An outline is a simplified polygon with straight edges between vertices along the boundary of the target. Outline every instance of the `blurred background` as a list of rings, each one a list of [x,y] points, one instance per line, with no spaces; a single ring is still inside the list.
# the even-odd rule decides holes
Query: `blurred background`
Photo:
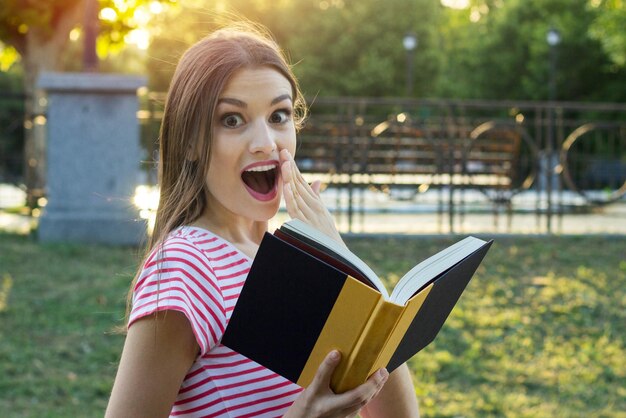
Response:
[[[143,1],[54,0],[18,2],[2,1],[0,20],[0,225],[29,228],[47,202],[46,137],[47,98],[37,86],[38,77],[48,71],[135,74],[147,77],[145,85],[139,89],[142,156],[140,187],[134,200],[146,217],[154,206],[156,174],[153,163],[164,95],[178,58],[187,47],[225,22],[242,17],[267,26],[290,58],[311,107],[311,118],[301,137],[298,161],[311,180],[319,177],[329,186],[324,195],[343,232],[458,232],[553,233],[626,232],[623,199],[626,188],[626,106],[626,14],[622,1],[596,0],[498,1],[485,0],[291,1],[235,0]],[[25,214],[33,218],[8,217],[7,213]],[[431,156],[419,162],[415,155]],[[380,213],[397,215],[371,218]]]
[[[626,417],[626,389],[626,6],[621,0],[130,0],[0,0],[0,415],[10,417],[102,417],[124,338],[116,330],[124,321],[125,295],[139,261],[141,238],[115,241],[115,229],[147,230],[157,203],[156,165],[158,132],[166,92],[177,61],[187,47],[227,22],[243,18],[265,25],[288,55],[310,107],[310,118],[298,137],[297,163],[309,180],[321,179],[325,186],[322,196],[352,248],[391,285],[412,265],[466,233],[496,238],[496,244],[436,341],[409,363],[424,416],[589,417]],[[134,101],[127,121],[116,123],[113,100],[129,79],[123,94]],[[98,234],[74,235],[65,227],[80,223]],[[108,80],[109,86],[84,87],[95,80]],[[128,124],[128,133],[116,134],[115,126]],[[273,224],[287,218],[282,209]],[[122,228],[112,227],[123,216]],[[68,124],[74,131],[58,130]]]

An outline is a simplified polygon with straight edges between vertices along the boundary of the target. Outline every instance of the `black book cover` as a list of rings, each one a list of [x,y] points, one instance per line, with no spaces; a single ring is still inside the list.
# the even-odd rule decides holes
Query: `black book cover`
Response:
[[[387,367],[389,371],[394,370],[434,340],[474,274],[493,242],[489,241],[488,243],[448,270],[435,279],[434,284],[427,297],[408,329],[393,355]]]
[[[281,240],[269,233],[266,233],[222,339],[223,344],[288,379],[297,382],[321,331],[347,278],[346,274]],[[259,301],[268,301],[260,307]]]

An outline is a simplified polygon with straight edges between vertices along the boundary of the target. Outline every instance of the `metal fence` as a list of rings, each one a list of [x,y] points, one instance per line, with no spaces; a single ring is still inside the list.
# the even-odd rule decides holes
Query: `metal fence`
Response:
[[[481,212],[489,216],[491,225],[500,223],[504,232],[512,230],[515,213],[534,217],[531,233],[563,232],[563,217],[569,214],[599,214],[608,206],[624,204],[626,191],[626,105],[611,103],[528,102],[520,101],[414,100],[392,98],[317,98],[310,103],[310,114],[304,129],[300,132],[296,161],[309,180],[320,179],[327,185],[326,201],[346,231],[367,231],[365,225],[374,213],[400,214],[412,210],[420,212],[427,208],[436,215],[437,232],[461,232],[468,216]],[[142,120],[147,137],[146,144],[155,144],[164,95],[152,93],[146,99]]]
[[[300,132],[296,157],[299,166],[309,180],[320,179],[328,186],[323,197],[344,231],[369,231],[365,226],[374,215],[384,213],[389,216],[428,212],[436,218],[436,232],[463,232],[472,216],[482,213],[490,225],[502,225],[502,232],[512,231],[520,213],[534,218],[530,232],[542,233],[563,232],[563,217],[575,213],[597,214],[626,204],[626,104],[593,103],[451,100],[412,100],[393,98],[318,98],[310,102],[310,114],[304,129]],[[0,96],[0,184],[22,185],[24,168],[22,96]],[[148,183],[156,184],[155,160],[159,127],[165,95],[152,92],[141,96],[141,109],[138,114],[146,156],[144,163]],[[617,220],[626,224],[626,217]]]

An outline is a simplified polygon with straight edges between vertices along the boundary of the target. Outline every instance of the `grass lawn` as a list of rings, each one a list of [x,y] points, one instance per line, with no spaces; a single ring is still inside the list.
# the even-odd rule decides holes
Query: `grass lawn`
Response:
[[[593,237],[509,238],[498,238],[435,342],[410,361],[423,417],[626,417],[626,237]],[[124,338],[114,330],[123,323],[126,292],[138,259],[137,249],[74,245],[42,245],[26,236],[0,234],[0,416],[5,417],[102,417]],[[348,245],[386,279],[393,283],[418,260],[451,243],[453,239],[420,237],[395,239],[349,238]]]

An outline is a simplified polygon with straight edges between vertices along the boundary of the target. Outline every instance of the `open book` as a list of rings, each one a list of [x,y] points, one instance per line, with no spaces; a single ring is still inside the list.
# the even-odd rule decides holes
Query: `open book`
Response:
[[[290,220],[272,234],[266,232],[222,339],[223,344],[303,387],[308,386],[325,356],[334,348],[342,352],[342,359],[331,379],[331,386],[335,392],[340,393],[360,385],[379,368],[384,367],[391,372],[431,342],[438,333],[493,242],[467,237],[418,264],[400,279],[390,295],[377,275],[361,260],[341,244],[299,220]]]

